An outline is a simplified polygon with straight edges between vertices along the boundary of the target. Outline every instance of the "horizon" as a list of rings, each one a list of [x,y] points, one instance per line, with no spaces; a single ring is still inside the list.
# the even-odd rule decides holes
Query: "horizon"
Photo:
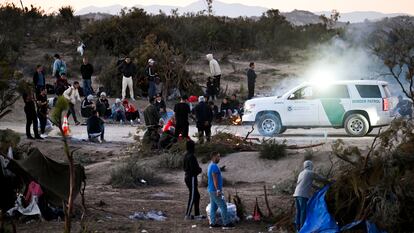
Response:
[[[249,0],[218,0],[228,4],[242,4],[248,6],[278,9],[283,12],[289,12],[295,10],[302,10],[314,12],[328,12],[334,9],[339,11],[340,13],[363,12],[378,12],[386,14],[390,14],[394,13],[414,15],[414,4],[412,4],[411,0],[398,0],[398,4],[385,0],[368,0],[364,1],[354,0],[345,1],[337,0],[316,0],[310,5],[307,0],[295,0],[287,2],[283,2],[278,0],[270,2],[265,0],[256,0],[253,5]],[[42,8],[47,13],[51,13],[58,10],[60,7],[69,5],[73,7],[76,12],[88,7],[107,7],[117,5],[128,7],[139,5],[145,6],[156,5],[166,5],[171,6],[184,7],[201,0],[177,0],[173,1],[163,0],[143,0],[139,1],[125,0],[120,1],[110,0],[102,0],[93,4],[80,0],[72,0],[71,4],[67,4],[67,1],[59,0],[22,0],[24,6],[26,7],[32,5]],[[7,0],[2,3],[13,3],[17,6],[20,6],[20,0]],[[213,2],[213,11],[214,9],[214,0]]]

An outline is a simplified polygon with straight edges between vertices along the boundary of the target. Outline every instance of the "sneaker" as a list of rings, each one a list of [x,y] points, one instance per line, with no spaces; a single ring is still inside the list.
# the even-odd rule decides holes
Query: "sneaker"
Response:
[[[41,140],[45,139],[43,138],[42,137],[38,135],[39,136],[35,136],[35,139]]]
[[[131,99],[132,101],[136,101],[136,100],[133,96]]]
[[[134,123],[134,122],[131,118],[130,123],[132,127]]]
[[[194,216],[194,219],[197,220],[202,220],[206,219],[206,216],[200,215]]]
[[[218,224],[210,224],[209,228],[211,229],[215,228],[219,228],[222,226]]]
[[[235,225],[233,223],[229,223],[222,227],[223,230],[229,230],[235,228]]]
[[[188,216],[187,214],[184,218],[184,220],[193,220],[194,218],[194,216],[192,215]]]
[[[75,122],[76,127],[77,126],[81,124],[78,120],[77,122]]]
[[[123,120],[120,120],[120,124],[123,125],[124,124]]]

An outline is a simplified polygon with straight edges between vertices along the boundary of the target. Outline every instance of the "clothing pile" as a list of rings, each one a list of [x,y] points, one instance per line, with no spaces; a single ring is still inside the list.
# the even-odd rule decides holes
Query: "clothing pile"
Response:
[[[136,212],[132,215],[129,216],[129,219],[134,220],[148,220],[161,221],[165,221],[167,218],[166,214],[161,211],[158,211],[152,210],[146,213],[144,212]]]

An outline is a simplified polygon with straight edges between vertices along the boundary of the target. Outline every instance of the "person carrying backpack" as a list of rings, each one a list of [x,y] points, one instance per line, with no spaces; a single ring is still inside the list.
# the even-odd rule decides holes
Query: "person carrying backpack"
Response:
[[[58,80],[62,74],[66,74],[67,67],[65,62],[64,62],[59,54],[55,54],[54,56],[55,60],[52,67],[54,78],[55,76]]]

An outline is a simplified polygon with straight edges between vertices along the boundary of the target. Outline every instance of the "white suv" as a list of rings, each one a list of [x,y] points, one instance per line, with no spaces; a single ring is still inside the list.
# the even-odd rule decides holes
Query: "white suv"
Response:
[[[260,133],[265,136],[271,136],[280,134],[289,128],[308,128],[321,127],[344,128],[350,136],[363,136],[367,134],[375,127],[387,125],[393,120],[392,115],[390,110],[393,108],[390,94],[387,82],[367,80],[354,80],[352,81],[337,81],[326,84],[322,83],[305,83],[291,90],[280,97],[269,97],[257,98],[246,101],[244,107],[244,114],[242,118],[243,124],[256,124]]]

